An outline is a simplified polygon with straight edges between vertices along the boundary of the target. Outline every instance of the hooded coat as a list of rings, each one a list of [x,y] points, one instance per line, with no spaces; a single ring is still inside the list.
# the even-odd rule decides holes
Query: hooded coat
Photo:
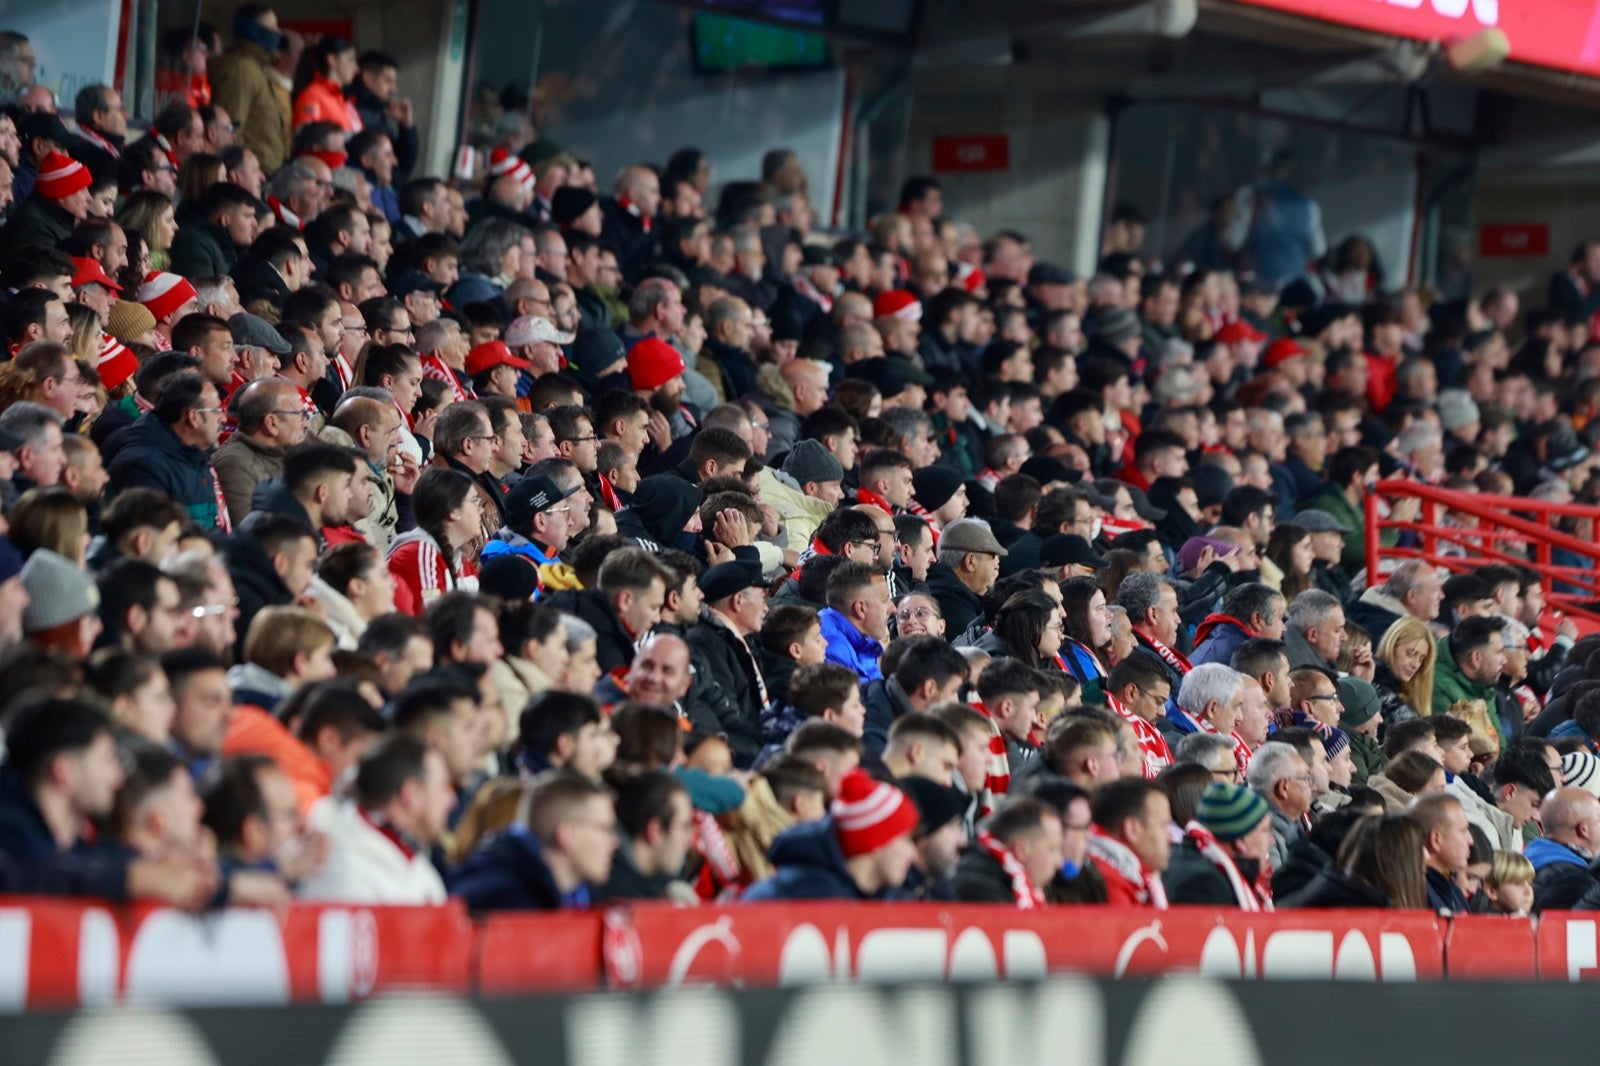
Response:
[[[1194,640],[1195,648],[1189,656],[1192,665],[1197,666],[1208,663],[1229,664],[1234,653],[1247,640],[1256,636],[1242,621],[1224,614],[1214,613],[1205,618],[1196,629]]]
[[[702,494],[698,487],[670,474],[661,474],[644,478],[635,492],[631,505],[616,515],[618,533],[635,541],[639,546],[651,551],[674,546],[701,502]]]
[[[827,899],[860,901],[872,898],[862,892],[849,872],[832,817],[828,816],[818,821],[794,826],[779,834],[774,841],[768,857],[777,869],[774,875],[750,887],[740,899],[747,902]]]

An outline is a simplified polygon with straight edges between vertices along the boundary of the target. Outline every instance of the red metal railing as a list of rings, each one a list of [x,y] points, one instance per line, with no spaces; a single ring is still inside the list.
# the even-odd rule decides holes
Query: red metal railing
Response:
[[[1600,525],[1600,507],[1447,490],[1409,480],[1385,480],[1366,497],[1365,551],[1369,586],[1383,583],[1386,560],[1420,558],[1456,573],[1489,563],[1510,563],[1538,571],[1547,603],[1592,626],[1600,626]],[[1378,516],[1380,499],[1390,506],[1407,498],[1420,501],[1420,513],[1408,522]],[[1390,529],[1411,534],[1403,546],[1383,547],[1380,542],[1382,532]],[[1557,563],[1556,552],[1566,553],[1567,558]],[[1558,521],[1570,527],[1570,531],[1555,528]]]

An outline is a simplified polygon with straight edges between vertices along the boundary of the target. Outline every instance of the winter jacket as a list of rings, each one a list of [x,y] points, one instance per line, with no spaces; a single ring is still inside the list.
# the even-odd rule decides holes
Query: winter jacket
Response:
[[[832,817],[828,816],[818,821],[794,826],[782,832],[774,840],[768,856],[776,869],[776,874],[746,889],[741,899],[748,902],[831,899],[860,901],[872,898],[862,892],[848,871]]]
[[[1472,681],[1465,676],[1455,658],[1448,635],[1437,641],[1437,655],[1434,672],[1433,711],[1437,714],[1446,713],[1453,704],[1460,701],[1482,700],[1494,727],[1503,739],[1508,735],[1501,721],[1497,710],[1498,702],[1493,685]]]
[[[820,611],[819,620],[822,634],[827,644],[826,661],[849,669],[865,682],[883,679],[880,662],[884,649],[876,639],[862,632],[846,617],[830,606]]]
[[[1467,901],[1462,891],[1449,876],[1430,867],[1425,872],[1428,906],[1436,912],[1443,912],[1453,914],[1467,911]]]
[[[1375,664],[1375,670],[1372,683],[1380,699],[1380,714],[1386,726],[1420,717],[1416,708],[1412,707],[1400,690],[1400,683],[1385,662],[1379,661]]]
[[[1268,808],[1273,827],[1273,842],[1269,849],[1269,863],[1273,869],[1278,869],[1287,864],[1289,848],[1304,836],[1301,825],[1298,821],[1292,820],[1269,799]]]
[[[303,818],[308,816],[316,804],[329,795],[333,782],[327,765],[272,714],[258,705],[238,706],[229,722],[222,749],[224,757],[246,754],[269,756],[289,780],[294,790],[298,810]],[[229,671],[230,684],[234,684],[236,677],[250,677],[249,673],[235,675],[236,667]],[[258,665],[240,664],[265,673]],[[235,692],[235,702],[243,703]]]
[[[1189,656],[1192,665],[1197,666],[1208,663],[1230,664],[1233,654],[1247,640],[1255,636],[1242,621],[1227,615],[1214,613],[1206,617],[1195,630],[1195,649]]]
[[[0,239],[8,248],[23,244],[38,244],[53,248],[72,234],[76,219],[58,204],[36,193],[22,202],[11,219],[0,233]]]
[[[339,650],[354,651],[368,623],[349,599],[319,576],[313,576],[308,592],[323,606],[326,622],[335,635],[335,645]]]
[[[1366,786],[1379,793],[1384,799],[1386,813],[1403,813],[1414,797],[1381,773],[1370,776],[1366,782]]]
[[[764,466],[760,477],[761,499],[777,511],[788,531],[790,544],[805,544],[811,541],[818,526],[833,510],[833,506],[823,500],[804,494],[789,475]]]
[[[460,897],[473,911],[511,910],[550,910],[587,907],[589,900],[587,889],[581,888],[564,896],[557,886],[538,843],[524,825],[514,824],[505,831],[481,845],[449,874],[449,894]]]
[[[689,629],[686,640],[695,656],[697,667],[702,663],[711,676],[718,679],[731,698],[719,708],[718,719],[731,749],[735,765],[740,768],[750,768],[761,748],[761,731],[762,689],[749,641],[741,637],[720,620],[706,617],[710,610],[702,613],[702,621]]]
[[[1010,877],[1000,862],[985,849],[974,846],[966,849],[961,853],[953,874],[953,887],[958,900],[970,903],[996,903],[1016,906],[1016,900]]]
[[[946,633],[962,633],[981,613],[981,598],[960,582],[955,572],[949,566],[936,562],[929,567],[925,589],[937,601],[946,624]]]
[[[232,116],[237,130],[236,143],[255,152],[264,173],[271,174],[280,168],[286,160],[288,143],[285,116],[273,87],[272,56],[263,48],[249,41],[237,41],[226,53],[210,60],[207,71],[213,87],[213,103],[222,107]]]
[[[757,365],[749,352],[708,337],[702,347],[699,367],[704,374],[708,370],[707,363],[714,363],[720,374],[724,390],[720,398],[723,402],[736,401],[755,390],[757,382]]]
[[[888,734],[895,720],[914,711],[902,685],[892,676],[867,683],[863,688],[863,703],[865,707],[865,726],[863,740],[864,750],[880,757],[887,745]]]
[[[229,274],[235,281],[241,305],[246,306],[260,300],[265,300],[280,309],[291,292],[282,275],[267,260],[247,254],[239,259]]]
[[[1381,586],[1367,589],[1347,611],[1347,620],[1363,628],[1371,638],[1375,645],[1380,642],[1389,627],[1409,613],[1401,602],[1383,592]]]
[[[1600,885],[1591,866],[1591,860],[1565,844],[1542,837],[1528,843],[1523,853],[1535,868],[1533,914],[1548,911],[1572,910],[1586,893]]]
[[[1523,851],[1522,833],[1514,827],[1512,816],[1500,810],[1494,803],[1485,800],[1471,788],[1466,779],[1460,775],[1449,775],[1446,792],[1457,797],[1463,808],[1470,823],[1476,825],[1484,832],[1495,849],[1519,853]]]
[[[1279,910],[1300,909],[1353,909],[1390,908],[1388,895],[1379,889],[1358,880],[1342,870],[1330,868],[1317,874],[1305,888],[1289,897],[1275,900],[1276,905]]]
[[[1304,836],[1288,847],[1283,868],[1275,868],[1272,880],[1274,901],[1297,894],[1311,884],[1320,873],[1333,867],[1333,858],[1309,838]]]
[[[209,531],[218,525],[218,494],[205,450],[181,442],[171,428],[158,421],[152,413],[145,413],[121,435],[118,452],[108,465],[109,483],[115,492],[134,487],[147,487],[161,492],[182,506],[201,529]]]
[[[628,633],[614,609],[599,590],[582,589],[565,591],[551,595],[548,600],[550,606],[575,615],[596,629],[597,661],[603,672],[608,673],[618,667],[630,666],[634,657],[635,638]]]
[[[669,875],[645,875],[638,868],[633,858],[631,842],[623,838],[613,855],[610,875],[604,886],[597,889],[595,896],[598,901],[657,900],[667,899],[669,889],[675,878]]]
[[[396,171],[397,177],[411,174],[416,165],[419,149],[418,135],[415,125],[402,126],[388,113],[388,103],[369,90],[360,75],[345,90],[345,94],[356,110],[361,129],[377,129],[386,133],[394,147],[397,159]]]
[[[1365,515],[1350,504],[1342,488],[1326,483],[1320,493],[1297,504],[1297,514],[1309,509],[1324,510],[1340,521],[1344,528],[1344,546],[1340,562],[1349,571],[1354,572],[1364,569],[1366,565],[1365,530]],[[1380,532],[1380,544],[1384,547],[1394,547],[1399,541],[1399,531],[1390,527]]]
[[[331,79],[318,72],[295,99],[291,124],[293,130],[298,131],[301,126],[311,122],[323,122],[335,124],[347,137],[362,130],[363,124],[354,104],[345,98],[342,88]]]
[[[1383,772],[1387,765],[1388,759],[1375,738],[1352,730],[1346,730],[1350,743],[1351,758],[1355,765],[1355,772],[1352,777],[1352,784],[1359,786],[1368,784],[1370,778]]]
[[[372,905],[417,905],[442,904],[447,898],[443,882],[425,850],[411,848],[381,830],[353,801],[328,798],[315,805],[308,820],[309,826],[330,838],[328,862],[298,885],[297,896],[303,900]]]
[[[230,537],[223,551],[225,565],[234,583],[239,602],[239,616],[236,623],[238,657],[243,659],[243,647],[250,623],[263,607],[290,604],[294,599],[292,592],[284,583],[256,538],[247,532],[239,532]]]
[[[1168,867],[1161,877],[1171,904],[1200,904],[1239,909],[1239,898],[1226,874],[1217,868],[1200,850],[1194,838],[1186,834],[1182,842],[1172,850]],[[1258,868],[1253,861],[1234,859],[1242,878],[1248,883],[1254,881]]]
[[[557,554],[506,528],[501,528],[485,545],[479,557],[479,567],[503,555],[517,555],[527,560],[538,575],[533,599],[538,600],[547,592],[580,588],[576,574],[568,564],[561,562]]]
[[[283,473],[283,458],[287,448],[262,443],[242,432],[235,433],[212,453],[212,465],[222,489],[231,521],[237,526],[252,510],[252,496],[257,485],[268,479],[281,478]]]
[[[129,855],[121,850],[97,849],[79,845],[62,853],[27,786],[10,767],[0,768],[0,890],[12,893],[34,892],[55,895],[93,896],[110,901],[126,899]]]
[[[190,278],[224,276],[229,274],[240,258],[241,252],[224,227],[211,220],[201,218],[189,222],[180,227],[174,237],[170,251],[170,270]]]

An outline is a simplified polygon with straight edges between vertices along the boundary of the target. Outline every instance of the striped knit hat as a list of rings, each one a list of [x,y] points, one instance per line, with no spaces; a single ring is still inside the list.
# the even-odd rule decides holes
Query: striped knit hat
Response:
[[[197,298],[196,290],[188,280],[180,275],[168,272],[152,271],[146,275],[138,290],[137,300],[147,308],[158,322],[168,317],[189,301]]]
[[[919,813],[913,802],[897,787],[878,780],[858,768],[842,779],[838,797],[832,804],[830,809],[842,851],[847,858],[868,854],[884,847],[896,839],[913,833],[919,824]]]
[[[1321,737],[1322,742],[1325,749],[1327,760],[1331,762],[1350,747],[1349,734],[1338,728],[1333,728],[1326,734]]]
[[[897,289],[884,292],[875,297],[873,312],[875,318],[891,317],[911,322],[921,321],[924,307],[914,294],[906,290]]]
[[[72,158],[59,152],[50,152],[40,162],[35,188],[42,197],[55,203],[90,187],[92,179],[88,169]]]
[[[114,389],[129,379],[138,369],[138,361],[131,351],[114,336],[102,331],[100,348],[96,366],[102,385],[107,389]]]
[[[1201,799],[1195,818],[1220,841],[1225,842],[1237,840],[1247,835],[1268,815],[1268,805],[1260,795],[1243,786],[1214,782],[1207,787]]]
[[[515,176],[525,189],[532,189],[536,182],[533,170],[521,157],[512,154],[503,146],[498,146],[492,150],[490,157],[490,173],[493,179],[510,174]]]
[[[1600,759],[1593,754],[1583,751],[1575,751],[1561,757],[1561,767],[1566,786],[1580,788],[1600,798]]]

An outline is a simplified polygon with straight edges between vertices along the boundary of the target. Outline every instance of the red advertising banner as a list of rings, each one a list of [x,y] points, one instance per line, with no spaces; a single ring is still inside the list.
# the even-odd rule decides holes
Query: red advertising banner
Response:
[[[1550,229],[1547,223],[1528,223],[1524,224],[1485,224],[1480,229],[1479,253],[1484,258],[1507,258],[1542,257],[1548,254],[1550,247]]]
[[[1467,915],[1450,920],[1445,947],[1446,975],[1450,980],[1531,980],[1539,976],[1539,961],[1533,921],[1485,915]]]
[[[1242,3],[1407,38],[1450,43],[1491,27],[1501,29],[1509,42],[1511,60],[1589,75],[1600,73],[1600,0],[1236,0]]]
[[[1031,913],[991,906],[806,904],[693,909],[639,908],[631,913],[631,936],[608,935],[605,956],[608,982],[625,988],[694,984],[785,985],[824,982],[1033,978],[1060,972],[1142,976],[1185,971],[1230,978],[1342,978],[1376,980],[1438,979],[1444,976],[1444,921],[1431,915],[1380,911],[1253,914],[1207,908],[1176,908],[1165,913],[1128,909],[1096,909],[1090,922],[1078,908]]]
[[[937,136],[932,141],[932,161],[934,172],[966,172],[1003,171],[1009,169],[1009,136],[1004,134],[995,135]]]
[[[1540,978],[1547,980],[1576,982],[1600,980],[1600,916],[1564,914],[1545,914],[1538,921],[1537,944]]]
[[[599,986],[602,971],[601,950],[603,921],[600,912],[572,914],[526,912],[489,915],[480,923],[477,950],[476,990],[487,995],[508,995],[513,993],[588,990]]]
[[[0,908],[0,1011],[59,1007],[134,998],[163,1002],[279,1004],[293,1002],[342,1002],[387,989],[421,987],[469,991],[474,927],[458,904],[429,908],[294,907],[281,919],[270,911],[226,910],[195,916],[161,908],[115,908],[58,901],[18,899]]]

